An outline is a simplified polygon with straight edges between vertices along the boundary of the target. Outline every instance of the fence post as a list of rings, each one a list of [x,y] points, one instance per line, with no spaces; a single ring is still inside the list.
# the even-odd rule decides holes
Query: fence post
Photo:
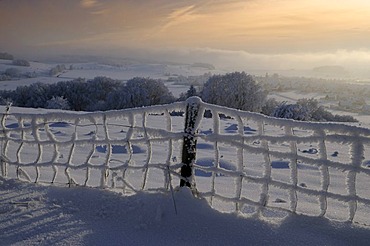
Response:
[[[192,187],[192,182],[193,166],[196,156],[196,144],[197,140],[195,134],[196,134],[195,123],[198,116],[201,99],[198,97],[191,97],[186,100],[187,103],[185,119],[184,135],[183,142],[182,157],[182,161],[181,174],[182,178],[180,181],[180,187],[186,186],[188,187]]]
[[[4,159],[6,153],[5,152],[7,143],[5,130],[6,129],[5,122],[10,110],[11,104],[8,103],[6,107],[5,113],[2,116],[0,124],[1,124],[2,130],[1,134],[0,153],[1,154],[0,158],[1,174],[3,177],[7,177],[7,164]],[[4,140],[5,142],[5,147],[4,144]]]

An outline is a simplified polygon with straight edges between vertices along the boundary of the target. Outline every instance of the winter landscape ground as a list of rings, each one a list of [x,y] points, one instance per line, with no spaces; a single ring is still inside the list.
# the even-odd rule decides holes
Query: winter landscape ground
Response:
[[[237,170],[240,160],[250,161],[255,167],[248,172],[256,176],[269,170],[273,178],[282,182],[293,178],[304,188],[311,185],[321,187],[322,180],[326,181],[325,170],[305,163],[298,163],[299,176],[292,174],[289,167],[290,155],[283,154],[281,158],[271,159],[271,168],[261,165],[258,158],[265,158],[265,154],[253,158],[243,151],[238,154],[237,149],[228,142],[215,145],[210,138],[209,131],[228,136],[238,136],[240,128],[237,120],[227,119],[220,120],[204,119],[200,129],[202,136],[199,142],[198,167],[195,178],[201,197],[194,197],[188,188],[178,188],[179,179],[175,176],[170,182],[173,191],[159,192],[160,185],[166,178],[166,172],[149,172],[147,189],[123,195],[120,189],[106,189],[101,186],[101,172],[91,174],[90,185],[98,188],[83,187],[83,185],[67,185],[68,181],[62,169],[58,170],[55,185],[45,185],[53,179],[53,169],[42,168],[40,182],[34,184],[37,174],[33,166],[23,168],[27,174],[18,174],[16,165],[10,165],[8,176],[0,178],[0,245],[225,245],[370,245],[369,204],[358,204],[356,222],[343,222],[351,212],[341,195],[349,193],[349,198],[356,196],[369,198],[370,191],[366,184],[370,181],[366,169],[370,164],[369,143],[361,139],[365,158],[360,167],[366,171],[355,185],[357,193],[353,194],[350,177],[330,168],[330,180],[334,185],[328,191],[341,199],[335,201],[327,208],[309,200],[321,200],[315,192],[314,199],[298,198],[304,201],[298,204],[297,215],[278,210],[269,210],[262,216],[250,216],[255,213],[247,206],[244,211],[232,212],[230,208],[236,206],[221,202],[211,205],[207,194],[212,176],[209,171],[215,160],[221,164],[217,171],[222,173],[214,179],[215,189],[222,195],[227,186],[235,187],[235,178],[228,179],[227,173]],[[92,78],[101,75],[122,79],[128,79],[135,76],[147,76],[166,79],[170,75],[201,75],[209,69],[187,65],[139,64],[119,68],[93,63],[69,64],[76,68],[51,77],[47,73],[56,64],[38,63],[31,63],[31,73],[39,71],[36,77],[0,82],[0,87],[14,90],[16,86],[39,81],[50,83],[80,77]],[[172,165],[178,162],[181,143],[177,140],[165,146],[157,143],[142,143],[137,139],[140,144],[132,146],[134,162],[147,161],[156,164],[170,160]],[[92,163],[104,162],[104,158],[131,160],[126,150],[113,145],[110,153],[109,146],[86,144],[76,150],[72,162],[80,162],[93,148]],[[337,163],[347,163],[356,158],[352,145],[344,141],[328,149],[327,159]],[[37,151],[30,146],[22,147],[13,143],[8,150],[12,162],[32,163],[37,157]],[[291,193],[270,187],[268,204],[273,206],[287,208],[293,203]],[[50,112],[63,119],[66,111],[10,107],[10,112],[26,117],[23,123],[27,129],[28,115],[41,115]],[[57,140],[69,139],[75,130],[67,124],[55,124],[49,128]],[[320,162],[324,157],[316,152],[322,148],[316,145],[310,146],[303,142],[298,151],[307,161],[313,156]],[[147,124],[152,128],[163,129],[167,119],[152,114],[146,121],[138,115],[137,124]],[[350,124],[366,129],[370,128],[370,115],[354,113],[359,122]],[[241,131],[243,136],[251,136],[260,130],[257,123],[247,123]],[[30,139],[38,132],[33,124],[27,133],[15,133],[10,137]],[[168,83],[170,89],[175,96],[187,90],[188,86]],[[171,117],[174,130],[181,131],[184,124],[184,117]],[[299,99],[300,95],[293,91],[274,95],[294,100]],[[78,184],[85,180],[86,173],[71,171],[72,176]],[[42,150],[42,159],[52,159],[54,148]],[[258,187],[248,195],[259,202],[261,193]],[[290,150],[290,146],[269,146],[278,153]],[[92,130],[87,128],[79,132],[83,138],[90,139]],[[10,116],[5,125],[9,128],[20,122]],[[59,149],[65,157],[59,157],[62,163],[68,157],[68,150]],[[10,66],[2,61],[0,69],[4,70]],[[317,217],[323,209],[327,212],[327,216]],[[42,139],[48,130],[39,132]],[[168,148],[173,148],[173,153],[169,154]],[[5,107],[0,107],[1,112],[5,112]],[[136,186],[141,187],[141,178]],[[17,174],[23,181],[16,180]],[[218,74],[224,71],[211,71]],[[113,140],[118,141],[118,134]],[[28,177],[33,182],[26,182]],[[260,116],[249,116],[254,119]],[[297,134],[305,135],[304,131]],[[268,187],[262,186],[262,191]],[[219,133],[214,129],[219,128]]]

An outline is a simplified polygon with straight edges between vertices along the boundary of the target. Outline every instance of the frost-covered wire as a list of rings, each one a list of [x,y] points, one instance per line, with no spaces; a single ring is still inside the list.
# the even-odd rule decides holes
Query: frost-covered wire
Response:
[[[315,123],[273,118],[258,114],[204,103],[199,99],[193,98],[186,102],[141,108],[103,112],[81,113],[11,114],[7,112],[1,116],[1,175],[38,182],[61,183],[116,189],[131,193],[143,190],[163,192],[172,188],[172,183],[182,179],[179,173],[182,140],[184,136],[184,117],[171,116],[171,112],[185,112],[187,103],[199,104],[198,116],[190,132],[195,135],[199,145],[204,144],[208,149],[199,148],[194,166],[199,197],[207,198],[215,208],[218,203],[231,203],[230,210],[243,214],[254,214],[264,218],[269,209],[305,214],[304,208],[310,199],[318,202],[310,204],[319,216],[334,216],[330,212],[332,200],[343,203],[348,212],[348,221],[356,221],[364,204],[370,210],[370,198],[367,193],[359,192],[361,180],[370,180],[370,169],[363,163],[369,157],[370,129],[335,123]],[[344,148],[341,152],[342,158],[331,157],[329,151],[335,148]],[[318,184],[312,183],[304,176],[308,173],[316,173]],[[334,181],[343,183],[346,192],[338,191]],[[211,112],[212,119],[204,118],[205,112]],[[210,166],[201,162],[210,158]],[[280,169],[273,165],[284,165]]]

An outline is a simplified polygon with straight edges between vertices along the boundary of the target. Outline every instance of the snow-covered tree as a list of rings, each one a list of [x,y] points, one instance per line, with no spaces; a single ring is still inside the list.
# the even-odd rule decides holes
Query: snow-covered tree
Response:
[[[12,64],[18,66],[24,66],[29,67],[30,65],[30,64],[27,60],[21,59],[15,59],[17,60],[13,60]]]
[[[272,115],[273,117],[291,119],[305,121],[309,120],[309,113],[307,109],[307,108],[297,104],[287,104],[286,102],[282,102],[275,110]]]
[[[178,100],[181,101],[183,101],[190,97],[195,96],[199,95],[198,94],[196,88],[195,89],[194,85],[191,85],[189,89],[188,89],[186,93],[181,93]]]
[[[324,110],[324,108],[323,107],[319,105],[319,103],[316,99],[312,98],[311,99],[303,98],[304,99],[299,99],[297,102],[297,104],[306,109],[307,113],[307,116],[308,120],[313,120],[320,121],[320,115]],[[315,119],[315,115],[317,116]]]
[[[69,81],[62,81],[55,84],[50,84],[37,83],[27,86],[18,86],[15,91],[8,92],[6,91],[0,91],[0,97],[5,98],[9,98],[16,106],[50,108],[58,108],[65,109],[70,108],[71,110],[82,111],[86,110],[91,111],[127,108],[154,105],[159,104],[170,103],[174,101],[174,97],[162,81],[146,78],[135,78],[128,81],[126,85],[119,81],[104,77],[97,77],[92,80],[87,80],[80,78]]]
[[[194,86],[195,85],[191,85],[189,89],[186,93],[186,97],[188,98],[194,96],[198,95],[197,94],[197,92]]]
[[[0,52],[0,59],[9,60],[13,60],[14,58],[14,56],[6,52]]]
[[[126,97],[127,107],[131,108],[133,107],[137,107],[162,104],[173,102],[174,98],[172,94],[164,84],[162,81],[148,78],[143,78],[137,77],[127,81],[126,85],[123,89],[127,92]]]
[[[162,104],[169,103],[173,102],[175,99],[171,92],[168,89],[161,80],[157,80],[146,78],[137,77],[127,81],[126,85],[120,87],[119,89],[112,92],[107,96],[107,108],[112,109],[117,109],[139,107],[145,106]]]
[[[69,110],[70,108],[68,102],[68,100],[60,96],[53,96],[51,99],[46,102],[46,108],[51,109],[58,109]]]
[[[105,110],[106,108],[105,103],[109,93],[116,90],[121,87],[121,82],[107,78],[102,77],[98,77],[88,81],[80,78],[70,81],[62,81],[55,84],[34,83],[34,84],[27,86],[20,86],[16,88],[16,90],[9,92],[1,92],[0,95],[4,98],[8,98],[12,100],[16,106],[33,107],[37,108],[54,107],[65,109],[67,108],[62,101],[67,100],[68,102],[68,108],[79,111],[86,110]],[[61,105],[55,107],[59,102]]]
[[[296,104],[288,104],[285,102],[281,103],[274,111],[271,115],[272,116],[280,118],[284,118],[305,121],[322,121],[343,122],[358,122],[354,117],[347,115],[334,115],[323,107],[319,105],[319,103],[315,98],[308,99],[304,98],[298,100]]]
[[[72,111],[73,110],[80,111],[85,110],[90,103],[92,97],[88,95],[88,88],[86,80],[81,78],[78,78],[71,81],[62,81],[55,84],[50,85],[50,91],[49,100],[53,96],[58,97],[62,97],[68,100],[68,103]]]
[[[96,77],[92,80],[87,81],[88,87],[88,93],[91,97],[91,100],[89,105],[88,105],[86,110],[91,111],[100,111],[112,109],[117,109],[108,106],[108,98],[110,94],[111,93],[117,91],[122,86],[122,82],[105,77]]]
[[[209,78],[209,79],[205,84],[201,94],[202,99],[206,102],[223,106],[249,111],[260,112],[262,107],[265,103],[267,94],[262,88],[262,87],[255,82],[251,75],[249,75],[244,72],[235,72],[222,75],[215,75]]]
[[[6,69],[4,73],[5,75],[10,77],[11,78],[15,78],[20,76],[21,74],[20,70],[16,68],[9,68],[7,69]]]
[[[0,81],[12,80],[10,79],[12,78],[8,75],[4,74],[0,74]]]
[[[53,95],[55,95],[62,96],[67,99],[70,106],[72,110],[81,111],[86,110],[88,106],[91,102],[93,99],[91,95],[89,95],[88,90],[89,90],[88,85],[85,79],[80,78],[70,81],[66,81],[58,82],[56,86],[58,93]]]
[[[0,90],[0,105],[6,105],[10,103],[13,104],[13,102],[12,95],[13,95],[12,91],[6,90]]]
[[[267,100],[263,106],[262,109],[261,113],[266,115],[270,116],[274,113],[275,109],[279,106],[279,102],[275,101],[277,100],[273,98],[271,98]]]
[[[65,70],[66,70],[66,68],[64,64],[60,65],[58,65],[50,69],[49,74],[51,76],[53,76],[57,75]]]
[[[15,91],[12,92],[11,98],[15,105],[18,106],[27,107],[40,108],[44,108],[46,104],[46,103],[51,97],[49,93],[49,85],[41,83],[35,83],[29,86],[21,86],[17,87]]]
[[[88,91],[89,94],[95,102],[101,101],[105,101],[109,93],[118,89],[119,89],[122,83],[120,81],[111,79],[112,78],[104,77],[96,77],[92,80],[87,81]]]

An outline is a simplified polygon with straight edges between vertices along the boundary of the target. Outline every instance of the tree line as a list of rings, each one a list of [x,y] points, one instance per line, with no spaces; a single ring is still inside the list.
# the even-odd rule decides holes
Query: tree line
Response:
[[[194,86],[191,86],[186,93],[181,94],[179,98],[174,97],[162,80],[158,80],[150,78],[135,77],[125,82],[105,77],[97,77],[91,80],[80,78],[74,79],[70,81],[61,81],[54,84],[35,83],[30,85],[19,86],[13,91],[0,90],[0,104],[7,104],[11,103],[15,106],[38,108],[60,109],[80,111],[100,111],[130,108],[171,103],[177,101],[185,100],[189,97],[194,96],[200,96],[205,102],[252,112],[257,112],[276,117],[300,120],[323,121],[356,121],[353,117],[347,116],[341,118],[340,116],[334,116],[323,108],[319,106],[317,100],[313,99],[306,99],[299,101],[294,105],[281,102],[280,103],[273,99],[267,99],[268,93],[254,80],[252,76],[244,72],[235,72],[222,75],[212,75],[198,92]]]

